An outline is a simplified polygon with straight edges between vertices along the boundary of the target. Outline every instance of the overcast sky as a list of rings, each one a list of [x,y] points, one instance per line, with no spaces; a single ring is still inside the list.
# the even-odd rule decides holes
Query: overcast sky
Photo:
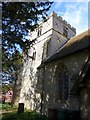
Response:
[[[61,0],[58,2],[56,1],[55,3],[55,0],[49,12],[49,14],[53,11],[57,13],[58,17],[59,15],[63,17],[63,19],[64,19],[70,24],[72,24],[70,25],[76,28],[77,35],[78,34],[88,29],[88,2],[83,2],[83,1],[83,0],[77,0],[75,0],[79,2],[60,2]],[[84,1],[87,1],[89,0],[84,0]]]

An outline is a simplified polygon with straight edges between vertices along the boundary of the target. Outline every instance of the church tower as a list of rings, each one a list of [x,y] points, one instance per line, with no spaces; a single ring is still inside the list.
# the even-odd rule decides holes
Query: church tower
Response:
[[[33,50],[32,49],[30,53],[30,55],[32,51],[36,52],[35,53],[35,54],[33,53],[31,54],[35,56],[37,66],[41,64],[41,60],[42,61],[46,59],[52,55],[60,49],[71,37],[75,36],[76,32],[76,29],[72,27],[71,26],[71,25],[66,22],[66,21],[61,18],[63,17],[57,16],[58,15],[54,12],[52,12],[52,14],[48,17],[47,18],[45,22],[41,22],[37,28],[32,32],[31,33],[31,41],[35,39],[35,44],[33,46]]]
[[[37,90],[36,85],[38,80],[37,75],[38,77],[37,71],[37,67],[41,65],[40,64],[51,56],[61,48],[71,37],[75,36],[76,32],[76,29],[74,28],[59,16],[54,12],[43,22],[42,21],[32,33],[31,31],[30,41],[35,40],[35,42],[32,46],[28,52],[30,57],[25,61],[23,65],[22,78],[22,85],[21,87],[19,103],[24,103],[24,104],[26,108],[34,110],[37,106],[39,112],[40,104],[40,97],[41,97],[39,93],[36,93]]]

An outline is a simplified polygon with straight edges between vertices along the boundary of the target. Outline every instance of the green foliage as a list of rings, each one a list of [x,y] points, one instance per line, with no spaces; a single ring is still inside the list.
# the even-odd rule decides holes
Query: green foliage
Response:
[[[3,116],[1,120],[47,120],[47,117],[45,115],[41,115],[34,112],[26,112],[18,114],[14,113],[11,113],[7,115]]]
[[[10,84],[4,84],[3,82],[2,87],[2,93],[6,93],[7,91],[12,90],[13,86]]]
[[[11,78],[13,76],[14,79],[16,79],[16,74],[18,73],[14,73],[19,69],[22,64],[22,52],[27,53],[28,50],[31,46],[34,41],[30,41],[27,37],[29,32],[34,30],[36,27],[38,23],[41,19],[45,19],[46,15],[47,17],[47,12],[51,6],[52,4],[52,2],[3,2],[2,5],[2,71],[7,74],[10,74]]]
[[[7,103],[3,104],[0,104],[0,110],[3,109],[1,110],[6,109],[10,109],[11,107],[11,105]]]

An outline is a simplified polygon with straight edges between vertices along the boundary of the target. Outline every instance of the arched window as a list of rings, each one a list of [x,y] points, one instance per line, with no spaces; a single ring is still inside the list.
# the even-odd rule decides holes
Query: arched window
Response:
[[[69,77],[68,73],[67,68],[63,63],[60,63],[57,67],[56,71],[56,75],[57,87],[57,91],[56,96],[57,100],[67,100],[68,99],[69,91]]]
[[[59,73],[58,84],[58,97],[59,99],[64,100],[65,98],[65,101],[68,97],[69,83],[68,79],[68,75],[66,71],[63,71]]]

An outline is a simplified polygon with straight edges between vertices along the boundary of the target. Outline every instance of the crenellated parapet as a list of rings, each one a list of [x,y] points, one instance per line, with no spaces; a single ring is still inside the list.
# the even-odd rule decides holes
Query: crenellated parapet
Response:
[[[75,28],[69,24],[69,23],[60,16],[59,16],[53,11],[49,17],[46,18],[48,18],[52,16],[55,16],[56,17],[67,26],[75,32],[76,32],[76,28]]]

